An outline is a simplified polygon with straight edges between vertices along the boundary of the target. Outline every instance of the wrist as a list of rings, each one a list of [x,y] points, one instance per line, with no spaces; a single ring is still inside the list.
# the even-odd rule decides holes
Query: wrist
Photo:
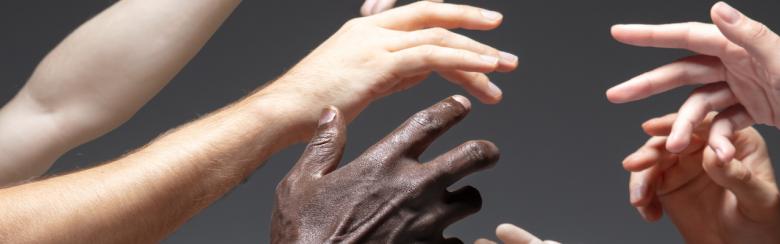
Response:
[[[315,93],[301,89],[291,88],[274,82],[270,85],[256,92],[245,99],[246,103],[250,108],[253,114],[261,116],[272,124],[276,131],[280,132],[278,137],[280,146],[284,147],[308,140],[315,131],[322,110],[331,104],[327,104],[328,99],[320,97]]]

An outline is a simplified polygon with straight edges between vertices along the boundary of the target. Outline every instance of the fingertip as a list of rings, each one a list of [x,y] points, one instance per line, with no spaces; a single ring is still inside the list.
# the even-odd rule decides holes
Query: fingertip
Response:
[[[505,237],[510,235],[514,232],[521,228],[509,223],[503,223],[505,224],[500,224],[496,229],[496,234],[499,238],[503,239],[505,239],[500,237]]]
[[[618,41],[624,43],[628,40],[628,32],[632,26],[633,25],[625,24],[616,24],[611,27],[610,31],[613,38]]]
[[[730,162],[734,159],[735,150],[731,144],[729,143],[719,143],[719,145],[712,146],[712,150],[714,151],[716,156],[718,159],[717,165],[721,167]]]
[[[735,24],[740,20],[742,16],[740,12],[723,1],[719,1],[712,6],[711,11],[711,18],[714,20],[712,21],[718,23]]]
[[[712,131],[710,137],[708,144],[709,144],[711,150],[714,152],[718,162],[716,165],[721,167],[727,163],[732,161],[736,150],[734,146],[728,137],[723,135],[718,134],[714,131]]]
[[[321,127],[329,124],[335,120],[338,115],[338,110],[336,107],[332,106],[327,106],[329,107],[324,108],[322,113],[318,122],[318,126]]]
[[[637,153],[633,153],[629,155],[622,161],[622,164],[625,170],[631,172],[633,172],[637,170],[637,167],[635,161],[636,156],[634,155]]]
[[[477,240],[476,239],[475,244],[497,244],[497,243],[491,240],[486,239],[482,238],[481,238]]]
[[[626,103],[630,101],[630,98],[622,88],[622,84],[618,85],[611,88],[606,91],[606,96],[608,100],[612,103],[617,104],[621,104]]]
[[[377,0],[366,0],[362,6],[360,10],[362,16],[369,16],[373,14],[373,10],[375,5],[376,5]]]
[[[689,139],[682,135],[673,132],[672,134],[669,138],[666,143],[666,150],[672,153],[679,153],[683,151],[688,147],[689,143]]]
[[[484,102],[488,104],[496,104],[502,100],[503,96],[503,91],[496,85],[492,82],[488,82],[488,87],[486,92],[488,97]]]
[[[638,207],[642,206],[643,192],[643,188],[642,184],[640,184],[631,187],[629,195],[629,199],[632,206],[637,207]]]
[[[610,32],[613,37],[615,37],[622,29],[624,25],[622,24],[615,24],[610,27]]]
[[[491,10],[484,9],[480,9],[480,13],[481,13],[485,20],[487,20],[490,25],[496,27],[501,24],[504,18],[504,15],[499,12]]]
[[[396,2],[396,0],[377,0],[377,4],[375,5],[373,9],[372,14],[376,14],[381,13],[390,9],[391,9],[395,6]]]
[[[472,105],[469,99],[464,96],[460,95],[456,95],[452,96],[452,99],[456,101],[463,106],[464,109],[469,110],[471,109]]]

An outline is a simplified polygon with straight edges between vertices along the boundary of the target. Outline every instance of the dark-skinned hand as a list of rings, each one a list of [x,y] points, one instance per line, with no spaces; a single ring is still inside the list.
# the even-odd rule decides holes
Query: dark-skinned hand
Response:
[[[479,211],[482,202],[479,191],[469,185],[450,193],[447,188],[462,178],[475,172],[493,166],[500,156],[495,144],[485,141],[470,141],[428,162],[422,163],[417,159],[435,139],[466,116],[470,109],[470,102],[463,96],[454,96],[416,114],[394,131],[350,163],[337,170],[346,140],[345,117],[334,107],[327,108],[323,114],[316,134],[298,162],[277,187],[275,208],[272,217],[272,243],[463,243],[458,238],[445,238],[442,233],[444,229],[456,221]]]

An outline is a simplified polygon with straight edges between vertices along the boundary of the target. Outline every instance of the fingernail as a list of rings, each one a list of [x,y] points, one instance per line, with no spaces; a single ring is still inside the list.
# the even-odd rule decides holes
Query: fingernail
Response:
[[[493,21],[493,20],[497,20],[502,18],[502,14],[499,13],[494,11],[486,10],[482,9],[484,10],[481,10],[483,16],[487,19]]]
[[[332,108],[327,108],[325,112],[323,112],[319,121],[319,126],[321,126],[327,124],[331,122],[335,119],[336,113]]]
[[[484,62],[489,64],[492,65],[497,65],[499,60],[499,58],[493,56],[485,55],[480,55],[480,57]]]
[[[722,148],[716,146],[712,148],[714,150],[717,157],[716,166],[721,167],[722,167],[726,164],[725,163],[723,159],[724,157],[724,153],[722,149]]]
[[[364,15],[372,15],[373,13],[374,6],[376,5],[376,0],[367,0],[362,7],[361,12]]]
[[[494,84],[491,82],[489,82],[488,85],[488,89],[487,91],[488,95],[494,98],[498,98],[502,96],[502,90]]]
[[[724,2],[718,2],[719,6],[716,9],[716,13],[725,21],[730,24],[733,24],[737,22],[741,17],[741,16],[740,12],[732,7],[728,4]]]
[[[518,61],[518,57],[516,55],[509,53],[501,51],[499,54],[500,59],[505,62],[514,64],[515,63]]]
[[[634,203],[635,203],[641,200],[643,194],[644,188],[643,184],[640,184],[636,186],[631,190],[631,196],[630,194],[631,202]]]
[[[456,95],[452,97],[452,98],[463,106],[467,109],[470,109],[471,105],[470,101],[465,97],[460,95]]]

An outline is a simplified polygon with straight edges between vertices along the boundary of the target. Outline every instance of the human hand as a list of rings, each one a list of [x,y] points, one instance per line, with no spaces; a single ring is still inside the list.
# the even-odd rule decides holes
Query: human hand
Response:
[[[715,119],[710,132],[708,144],[713,147],[719,159],[724,162],[730,162],[736,150],[728,138],[737,131],[756,123],[780,126],[780,95],[780,38],[764,25],[743,15],[722,1],[712,6],[711,15],[714,24],[694,23],[684,23],[661,25],[617,25],[612,27],[612,35],[619,41],[630,45],[665,48],[676,48],[687,49],[699,54],[680,60],[643,74],[610,89],[607,93],[609,100],[616,103],[635,101],[685,85],[703,84],[693,92],[679,110],[679,116],[666,143],[667,150],[674,152],[681,152],[689,145],[694,128],[702,122],[709,111],[718,111],[719,115]]]
[[[714,114],[710,114],[698,127],[694,128],[692,139],[689,147],[679,154],[670,152],[664,148],[666,138],[679,118],[675,113],[663,117],[650,120],[643,125],[645,131],[653,137],[636,152],[628,156],[623,163],[624,167],[631,172],[630,189],[631,202],[648,222],[658,220],[665,211],[688,243],[780,243],[780,198],[771,163],[764,140],[756,130],[750,127],[735,131],[732,138],[736,148],[735,157],[731,162],[724,163],[717,158],[714,151],[705,145]]]
[[[463,96],[454,96],[414,115],[401,126],[349,164],[337,170],[346,140],[345,117],[335,108],[331,107],[323,113],[318,131],[299,161],[277,187],[275,206],[272,219],[272,243],[360,243],[371,242],[394,243],[463,243],[456,238],[444,238],[441,233],[447,226],[481,209],[481,198],[477,189],[468,186],[453,192],[446,191],[449,186],[466,176],[494,165],[500,155],[496,146],[486,141],[474,141],[468,142],[426,163],[420,163],[418,158],[435,139],[467,115],[470,109],[470,102]]]
[[[551,241],[549,240],[543,241],[532,234],[514,225],[510,224],[502,224],[497,227],[496,232],[497,237],[506,244],[559,244],[559,242]],[[475,244],[496,244],[496,242],[486,239],[480,239],[476,241],[475,240]]]
[[[511,71],[517,67],[517,58],[513,55],[499,51],[491,47],[450,31],[446,29],[461,28],[476,30],[489,30],[500,26],[503,17],[499,13],[468,6],[423,1],[396,8],[376,15],[354,19],[348,22],[335,34],[283,76],[263,90],[261,94],[270,94],[295,104],[289,107],[307,109],[293,113],[306,117],[302,120],[313,124],[323,107],[329,104],[338,107],[350,121],[371,102],[382,97],[411,87],[422,81],[432,72],[437,72],[448,80],[461,86],[485,103],[497,103],[502,97],[502,91],[484,74],[496,71]]]

